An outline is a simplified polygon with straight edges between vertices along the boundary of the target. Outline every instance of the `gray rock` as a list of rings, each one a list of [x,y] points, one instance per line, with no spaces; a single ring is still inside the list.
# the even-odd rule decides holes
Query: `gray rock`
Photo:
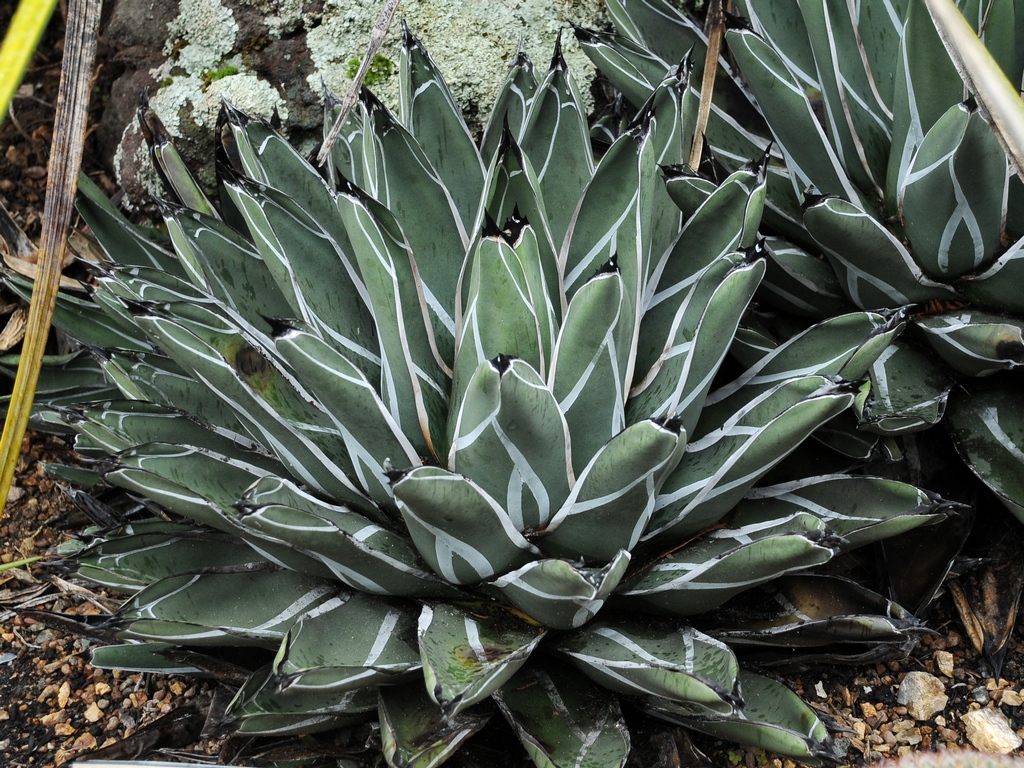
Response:
[[[382,0],[117,0],[102,36],[120,73],[107,103],[100,140],[102,152],[114,158],[114,169],[129,204],[146,202],[150,193],[159,189],[134,118],[140,93],[146,92],[151,106],[203,183],[213,184],[213,124],[223,98],[244,111],[267,118],[276,108],[294,144],[309,150],[321,135],[323,83],[340,94],[347,88],[354,65],[362,55]],[[542,75],[560,29],[567,29],[569,21],[597,28],[608,24],[604,4],[595,0],[568,0],[555,4],[540,0],[520,0],[514,3],[456,2],[449,0],[404,0],[398,10],[438,63],[457,101],[477,128],[481,127],[521,39]],[[380,53],[391,65],[378,68],[372,89],[391,109],[398,109],[397,67],[401,38],[397,16]],[[594,70],[570,33],[563,38],[563,51],[583,94]]]
[[[927,673],[918,670],[907,673],[898,690],[897,702],[907,707],[908,714],[916,720],[928,720],[945,708],[948,702],[948,697],[944,694],[945,687],[941,680]]]
[[[1021,746],[1024,742],[1010,727],[1007,717],[998,708],[991,707],[968,712],[963,715],[962,719],[966,727],[966,735],[971,744],[981,751],[998,754],[1008,754]]]

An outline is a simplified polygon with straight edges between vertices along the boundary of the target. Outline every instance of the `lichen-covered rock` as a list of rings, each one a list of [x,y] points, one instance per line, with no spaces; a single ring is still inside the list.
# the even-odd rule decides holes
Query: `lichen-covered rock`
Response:
[[[100,141],[103,151],[114,158],[114,169],[129,204],[145,202],[157,186],[145,160],[145,147],[134,117],[140,93],[146,94],[154,111],[172,135],[181,138],[177,146],[203,183],[212,183],[213,169],[203,164],[213,156],[211,124],[223,98],[250,114],[268,117],[276,109],[286,121],[292,142],[312,147],[321,127],[323,85],[341,93],[346,89],[362,55],[382,3],[375,0],[117,0],[102,39],[112,50],[114,63],[123,68],[106,109]],[[605,26],[604,5],[600,0],[569,0],[556,4],[534,0],[489,3],[442,0],[404,0],[398,12],[437,59],[458,102],[465,105],[471,127],[476,114],[486,114],[522,37],[523,44],[540,62],[552,50],[559,31],[571,22],[597,27]],[[397,108],[397,80],[395,66],[401,39],[397,16],[368,83],[387,105]],[[564,41],[564,54],[577,78],[585,82],[594,69],[570,35]]]

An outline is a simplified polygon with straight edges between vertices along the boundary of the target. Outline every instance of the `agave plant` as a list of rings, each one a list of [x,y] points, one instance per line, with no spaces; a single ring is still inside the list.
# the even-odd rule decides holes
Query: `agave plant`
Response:
[[[1018,518],[1024,519],[1021,449],[1024,427],[1017,375],[1004,373],[1024,365],[1024,305],[1017,287],[1024,258],[1024,184],[1012,170],[995,135],[967,93],[922,0],[888,0],[874,5],[821,0],[740,0],[734,8],[742,17],[725,34],[727,53],[706,134],[718,169],[738,169],[748,156],[771,145],[764,222],[768,266],[758,299],[786,316],[820,320],[851,307],[874,311],[909,306],[911,330],[874,362],[852,413],[819,437],[847,455],[867,456],[881,448],[892,450],[891,438],[930,428],[944,418],[966,463]],[[637,106],[648,99],[668,69],[694,46],[694,58],[703,62],[704,36],[696,22],[665,0],[613,0],[608,4],[619,35],[579,31],[579,38],[612,82]],[[1024,4],[959,1],[958,5],[1011,82],[1019,86],[1024,70]],[[745,320],[738,338],[755,355],[790,335],[784,322]],[[708,182],[685,165],[670,171],[693,205],[709,192]]]
[[[767,271],[767,249],[758,237],[768,180],[768,157],[759,152],[718,184],[666,185],[657,168],[680,163],[693,126],[686,66],[666,73],[632,123],[595,159],[577,88],[558,51],[539,81],[524,53],[517,56],[478,147],[433,61],[406,30],[399,118],[367,92],[346,121],[323,175],[269,125],[225,105],[220,124],[220,189],[216,205],[191,180],[166,137],[145,114],[156,160],[177,202],[160,201],[171,247],[132,227],[95,189],[83,183],[79,209],[112,261],[97,270],[94,303],[81,302],[69,331],[90,346],[125,398],[59,410],[104,481],[163,504],[170,516],[108,529],[76,554],[80,576],[132,594],[106,626],[120,642],[94,651],[99,666],[202,672],[214,654],[250,666],[220,725],[243,736],[309,733],[377,720],[383,756],[391,766],[437,766],[485,726],[515,734],[536,765],[625,766],[632,741],[625,717],[664,720],[813,762],[832,759],[828,734],[816,715],[781,683],[741,668],[730,645],[840,650],[862,658],[906,643],[921,626],[899,606],[839,576],[806,572],[845,551],[945,518],[956,506],[902,482],[855,474],[787,474],[755,487],[814,431],[856,404],[859,384],[907,323],[903,312],[855,310],[814,324],[748,365],[723,364],[741,319]],[[707,198],[688,211],[695,189]],[[328,98],[327,127],[338,113]]]

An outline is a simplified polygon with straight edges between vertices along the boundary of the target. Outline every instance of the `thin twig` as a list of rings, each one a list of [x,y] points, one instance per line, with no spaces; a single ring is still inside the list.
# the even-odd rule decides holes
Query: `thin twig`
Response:
[[[723,0],[711,0],[708,7],[705,23],[705,33],[708,39],[708,47],[704,67],[701,87],[699,107],[689,161],[690,168],[698,169],[703,149],[704,135],[708,123],[724,29]]]
[[[357,102],[362,84],[375,56],[379,50],[401,0],[385,0],[382,10],[371,31],[369,44],[356,75],[353,80],[341,103],[341,110],[322,146],[317,156],[318,165],[324,165],[348,115]]]

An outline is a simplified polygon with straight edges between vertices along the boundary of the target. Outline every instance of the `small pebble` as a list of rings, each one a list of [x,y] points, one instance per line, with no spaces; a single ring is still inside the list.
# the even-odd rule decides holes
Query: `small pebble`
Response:
[[[897,701],[907,707],[907,713],[917,721],[927,720],[945,708],[948,702],[948,698],[945,694],[945,687],[941,680],[927,673],[919,671],[912,671],[907,673],[899,687]]]
[[[952,677],[954,669],[954,658],[952,653],[944,650],[939,650],[934,653],[936,663],[941,674],[947,677]]]
[[[1024,701],[1019,693],[1011,689],[1003,690],[1000,698],[999,703],[1006,706],[1014,707],[1021,706]]]

